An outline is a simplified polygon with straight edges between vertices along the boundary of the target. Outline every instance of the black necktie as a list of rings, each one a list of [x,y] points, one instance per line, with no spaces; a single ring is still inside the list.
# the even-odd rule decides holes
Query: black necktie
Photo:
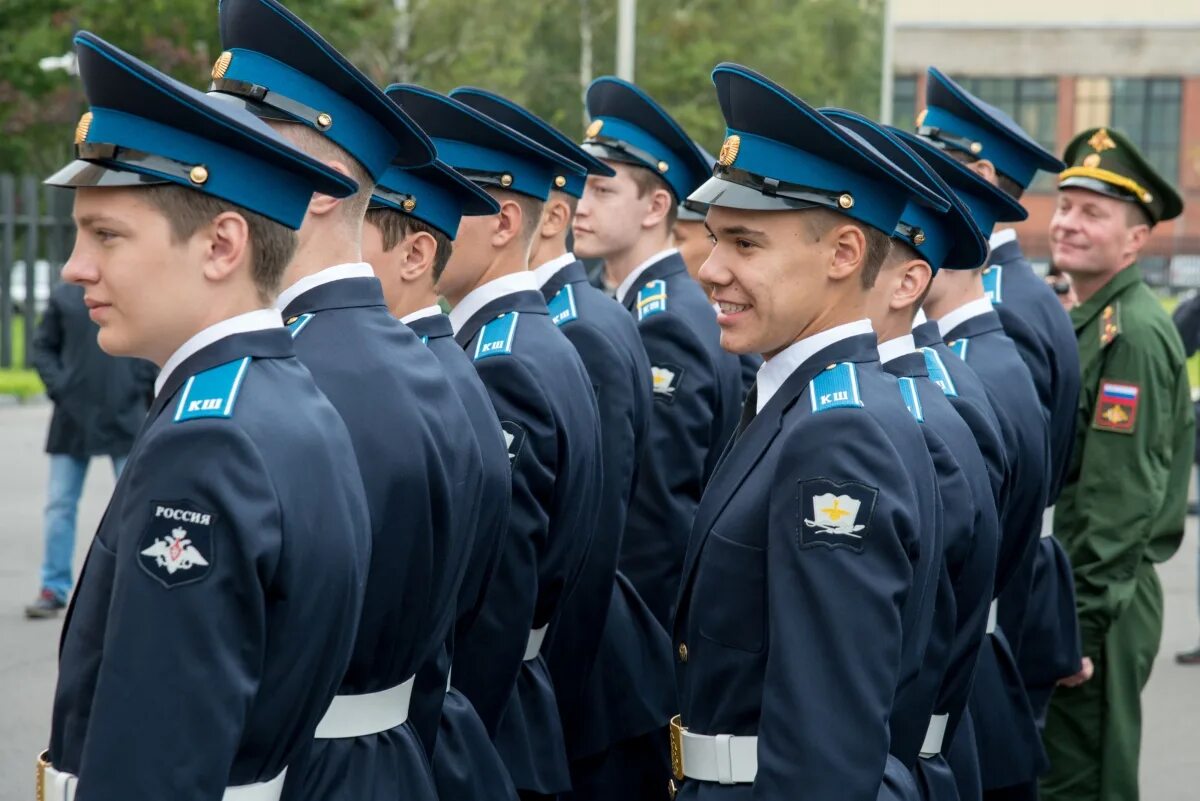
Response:
[[[733,437],[735,441],[739,438],[757,414],[757,381],[749,391],[746,397],[739,422]]]

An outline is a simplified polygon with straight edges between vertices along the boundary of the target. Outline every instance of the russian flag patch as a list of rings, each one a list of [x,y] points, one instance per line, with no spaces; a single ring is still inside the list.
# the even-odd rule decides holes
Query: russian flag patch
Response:
[[[1129,434],[1134,432],[1140,396],[1140,387],[1135,384],[1102,379],[1096,405],[1093,428]]]

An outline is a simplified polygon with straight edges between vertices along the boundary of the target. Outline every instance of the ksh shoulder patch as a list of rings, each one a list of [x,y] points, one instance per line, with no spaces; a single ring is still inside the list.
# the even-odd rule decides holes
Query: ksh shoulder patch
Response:
[[[830,365],[810,382],[809,389],[812,413],[817,413],[838,408],[860,408],[864,405],[861,399],[855,365],[849,361]]]
[[[552,320],[557,326],[561,326],[578,318],[578,314],[572,285],[568,283],[563,286],[547,304]]]
[[[933,347],[920,348],[924,356],[927,369],[931,380],[938,385],[947,397],[957,397],[958,393],[941,357]]]
[[[515,311],[498,316],[484,326],[478,337],[474,357],[475,361],[494,356],[512,354],[512,347],[520,313]]]
[[[1135,384],[1102,379],[1100,383],[1100,389],[1097,399],[1093,428],[1128,434],[1134,434],[1140,397],[1140,387]]]
[[[814,479],[800,482],[800,529],[798,533],[799,546],[804,549],[819,546],[830,548],[845,548],[861,554],[868,536],[878,496],[878,489],[857,481],[837,482],[826,479]]]
[[[1002,265],[993,265],[985,270],[982,274],[983,284],[985,293],[994,306],[1002,303],[1002,281],[1003,269]]]
[[[683,368],[673,364],[663,364],[661,365],[652,365],[651,369],[653,384],[653,391],[655,400],[661,400],[672,404],[684,372]]]
[[[667,283],[662,279],[649,282],[639,290],[636,307],[639,321],[659,313],[667,311]]]
[[[900,391],[905,404],[911,414],[918,423],[924,423],[923,411],[915,382],[913,378],[909,377],[899,377],[899,384]]]
[[[236,399],[246,372],[251,361],[251,357],[244,358],[223,364],[190,377],[184,387],[173,420],[177,423],[192,419],[205,418],[228,418],[232,416]]]
[[[947,343],[947,346],[963,361],[966,363],[969,343],[970,339],[966,337]]]
[[[216,558],[213,528],[217,518],[215,514],[199,509],[187,501],[152,501],[150,505],[151,517],[139,546],[139,565],[143,571],[168,589],[200,581],[209,575]]]
[[[285,324],[294,340],[307,325],[314,316],[311,312],[296,316],[290,317]]]
[[[1121,332],[1120,321],[1120,307],[1118,302],[1105,307],[1101,314],[1099,333],[1100,347],[1105,348],[1114,341]]]

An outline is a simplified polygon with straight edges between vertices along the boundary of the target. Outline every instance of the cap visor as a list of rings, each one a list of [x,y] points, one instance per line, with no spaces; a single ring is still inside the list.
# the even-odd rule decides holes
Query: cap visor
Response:
[[[789,198],[765,195],[756,189],[749,187],[714,176],[710,178],[688,197],[687,202],[694,205],[713,206],[746,210],[773,211],[804,210],[818,207],[818,204]]]
[[[155,176],[109,167],[98,163],[81,160],[75,160],[42,181],[45,185],[69,188],[90,187],[121,187],[165,184],[171,182]]]

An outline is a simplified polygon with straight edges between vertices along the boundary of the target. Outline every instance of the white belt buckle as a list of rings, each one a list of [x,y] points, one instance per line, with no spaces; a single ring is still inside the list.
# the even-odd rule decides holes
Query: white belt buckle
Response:
[[[938,756],[941,752],[948,720],[948,714],[932,715],[925,736],[919,755],[922,758],[927,759]]]
[[[537,629],[531,630],[524,655],[522,660],[527,662],[536,658],[539,654],[543,643],[545,639],[549,623]]]

